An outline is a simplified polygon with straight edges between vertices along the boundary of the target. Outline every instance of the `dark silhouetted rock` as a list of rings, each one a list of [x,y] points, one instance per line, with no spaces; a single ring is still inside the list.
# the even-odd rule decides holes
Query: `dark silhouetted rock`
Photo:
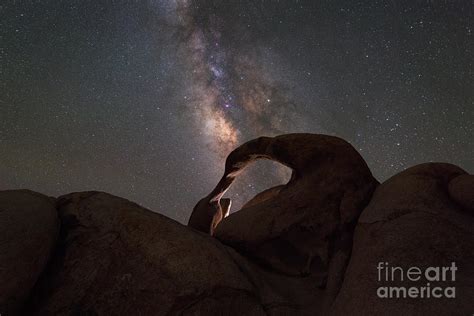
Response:
[[[255,289],[221,243],[207,235],[201,234],[159,214],[146,210],[131,202],[104,193],[86,192],[67,195],[58,199],[58,210],[62,224],[60,244],[53,260],[34,291],[28,309],[30,313],[40,315],[74,315],[78,314],[103,315],[209,315],[211,311],[216,314],[224,314],[228,311],[237,310],[250,315],[264,315],[263,310],[255,294]]]
[[[474,291],[474,214],[465,212],[451,197],[449,191],[463,192],[462,197],[472,196],[474,187],[464,187],[465,172],[456,166],[439,163],[430,163],[416,166],[394,176],[378,187],[370,203],[361,215],[355,231],[353,252],[345,277],[343,286],[334,304],[333,315],[472,315]],[[377,266],[381,262],[387,262],[389,266],[399,266],[406,270],[411,267],[418,267],[424,269],[428,267],[450,267],[454,261],[458,269],[455,275],[455,282],[431,282],[430,286],[456,286],[456,299],[444,298],[378,298],[377,289],[382,286],[404,287],[419,286],[426,286],[427,281],[423,278],[418,282],[409,281],[405,275],[404,282],[398,282],[400,273],[394,274],[396,281],[391,283],[391,273],[388,282],[384,282],[384,271],[379,282]],[[452,185],[453,178],[463,180]]]
[[[18,190],[14,191],[0,191],[0,315],[13,315],[19,313],[36,281],[46,265],[56,241],[59,229],[59,223],[55,206],[55,200],[41,194],[25,190]]]
[[[227,159],[225,174],[214,190],[196,205],[188,227],[126,200],[101,192],[72,193],[56,200],[28,191],[0,191],[0,313],[7,315],[23,314],[34,315],[469,315],[473,312],[474,282],[474,247],[473,176],[450,164],[432,163],[415,166],[378,185],[360,155],[346,142],[336,137],[306,134],[290,134],[272,138],[264,137],[249,142],[236,149]],[[377,280],[379,262],[395,267],[450,267],[454,261],[457,268],[455,282],[432,282],[431,286],[455,286],[456,298],[379,298],[376,290],[381,286],[426,286],[426,282],[384,282]],[[241,210],[226,217],[232,202],[222,197],[235,178],[247,165],[260,158],[275,160],[293,169],[290,183],[265,190],[246,203]],[[58,239],[58,223],[61,227]]]

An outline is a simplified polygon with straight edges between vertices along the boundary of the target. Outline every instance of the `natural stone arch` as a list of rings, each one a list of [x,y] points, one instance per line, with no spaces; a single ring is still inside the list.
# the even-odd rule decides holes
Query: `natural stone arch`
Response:
[[[366,163],[356,150],[347,142],[337,137],[313,134],[289,134],[273,137],[262,137],[248,142],[235,149],[227,158],[223,176],[212,192],[198,202],[193,211],[188,225],[203,232],[213,235],[223,243],[229,245],[266,269],[290,276],[303,276],[310,278],[317,296],[321,298],[320,305],[329,306],[339,291],[351,252],[353,231],[359,215],[367,204],[378,182],[374,179]],[[221,197],[244,168],[257,159],[269,159],[287,166],[293,170],[291,178],[287,184],[269,189],[259,194],[251,200],[240,210],[226,217],[230,201]]]
[[[288,134],[275,137],[261,137],[243,144],[230,153],[226,160],[224,174],[212,192],[198,202],[191,215],[188,225],[205,233],[213,234],[217,226],[228,214],[231,205],[231,201],[222,197],[243,169],[253,162],[259,159],[268,159],[283,164],[292,170],[291,180],[285,185],[275,187],[258,194],[255,198],[248,202],[246,206],[252,205],[264,197],[273,196],[289,186],[300,178],[311,178],[315,171],[330,167],[331,169],[340,168],[337,174],[347,171],[356,165],[355,171],[364,173],[365,177],[374,180],[365,162],[349,143],[339,138],[325,135],[309,134]],[[321,177],[320,181],[326,180]]]

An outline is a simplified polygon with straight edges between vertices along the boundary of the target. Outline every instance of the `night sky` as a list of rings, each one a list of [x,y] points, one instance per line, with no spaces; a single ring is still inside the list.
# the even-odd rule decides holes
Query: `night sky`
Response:
[[[239,144],[256,137],[295,132],[325,133],[345,138],[360,152],[379,181],[418,163],[433,161],[451,162],[474,173],[474,83],[472,62],[474,50],[474,1],[465,0],[399,1],[262,1],[258,0],[222,1],[153,0],[141,1],[73,1],[5,0],[0,5],[0,189],[26,188],[55,196],[75,191],[100,190],[129,199],[182,222],[187,220],[195,203],[210,191],[221,176],[226,155]],[[290,174],[287,169],[270,162],[259,162],[240,178],[228,194],[234,201],[234,209],[263,189],[285,182]]]

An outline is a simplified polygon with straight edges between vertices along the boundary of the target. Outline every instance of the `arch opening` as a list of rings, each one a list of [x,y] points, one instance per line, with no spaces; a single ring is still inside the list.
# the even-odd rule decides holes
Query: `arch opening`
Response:
[[[276,161],[265,159],[259,159],[246,166],[238,176],[223,196],[223,198],[229,198],[232,202],[230,213],[237,212],[257,195],[269,189],[280,185],[284,185],[288,183],[292,174],[292,169]]]

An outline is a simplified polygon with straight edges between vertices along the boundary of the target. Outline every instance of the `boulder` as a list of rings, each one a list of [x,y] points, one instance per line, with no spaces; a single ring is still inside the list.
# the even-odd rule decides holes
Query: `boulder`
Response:
[[[14,315],[19,313],[37,280],[47,263],[56,241],[59,229],[59,223],[55,206],[55,199],[27,190],[0,191],[0,315]]]
[[[367,208],[362,212],[355,230],[353,249],[351,259],[345,275],[343,285],[333,305],[332,315],[467,315],[472,314],[474,291],[474,217],[472,212],[466,212],[458,202],[474,195],[474,186],[470,185],[465,171],[453,165],[440,163],[429,163],[413,167],[392,177],[377,188]],[[425,288],[425,296],[421,297],[421,287],[440,287],[444,290],[448,287],[455,287],[455,298],[428,296]],[[426,269],[449,269],[454,264],[456,270],[452,281],[451,269],[447,270],[447,278],[435,281],[436,273],[432,271],[425,277]],[[397,288],[417,288],[419,292],[417,298],[403,297],[403,290],[393,290],[392,294],[386,292],[388,287]],[[412,276],[410,280],[406,274],[410,267],[415,274],[420,268],[422,274],[419,279]],[[454,199],[451,194],[459,194]],[[439,289],[434,293],[439,296]]]
[[[58,211],[61,222],[61,236],[53,259],[33,291],[27,307],[27,314],[44,315],[80,315],[194,315],[225,314],[229,311],[238,310],[247,315],[263,315],[264,311],[254,286],[242,272],[226,248],[218,240],[182,225],[164,216],[145,209],[124,199],[98,192],[84,192],[66,195],[58,199]]]

